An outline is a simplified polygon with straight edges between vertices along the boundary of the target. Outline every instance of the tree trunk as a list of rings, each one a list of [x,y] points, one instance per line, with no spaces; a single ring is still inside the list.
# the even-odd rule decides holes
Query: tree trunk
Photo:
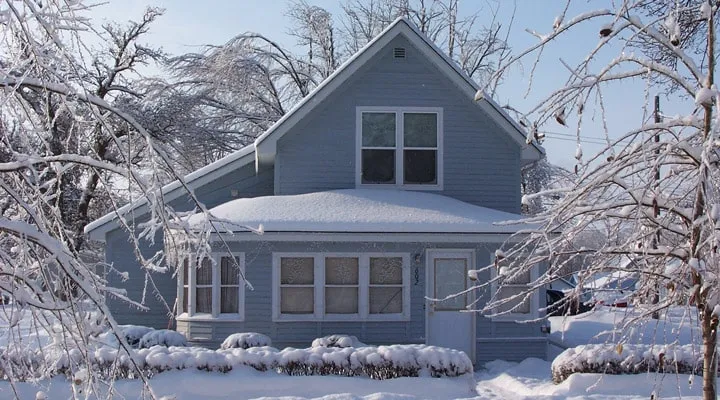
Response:
[[[702,319],[703,353],[703,400],[716,400],[717,358],[717,354],[716,350],[717,344],[717,323],[716,317],[711,314],[712,310],[706,309]]]

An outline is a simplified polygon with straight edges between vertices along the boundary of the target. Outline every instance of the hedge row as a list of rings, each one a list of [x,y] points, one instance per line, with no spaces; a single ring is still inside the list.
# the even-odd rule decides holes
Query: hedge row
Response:
[[[248,366],[260,371],[272,370],[290,375],[326,375],[359,376],[380,379],[426,375],[437,377],[462,375],[473,371],[472,363],[464,353],[456,350],[426,345],[392,345],[388,346],[353,348],[318,347],[303,349],[287,348],[281,351],[271,347],[236,348],[215,350],[196,347],[174,347],[154,346],[150,348],[134,350],[129,354],[116,348],[103,346],[89,352],[86,357],[77,349],[66,351],[54,351],[50,348],[44,350],[18,352],[4,351],[0,357],[0,373],[6,380],[11,373],[14,379],[25,380],[61,375],[72,378],[80,371],[92,370],[92,375],[105,378],[137,378],[132,360],[147,377],[170,370],[195,369],[209,371],[227,372],[238,366]]]
[[[551,367],[553,382],[560,383],[574,373],[600,373],[617,375],[622,374],[635,374],[651,372],[663,372],[701,375],[703,358],[701,347],[692,345],[605,345],[584,345],[567,349],[554,360]]]

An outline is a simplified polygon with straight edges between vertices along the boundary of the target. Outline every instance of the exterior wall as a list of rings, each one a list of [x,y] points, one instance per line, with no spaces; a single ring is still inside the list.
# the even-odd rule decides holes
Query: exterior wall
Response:
[[[147,281],[145,272],[140,268],[127,232],[119,228],[109,232],[106,236],[106,263],[114,268],[116,272],[106,269],[106,275],[110,286],[127,290],[127,295],[132,301],[141,302],[149,307],[148,311],[139,310],[126,302],[109,297],[107,303],[118,323],[150,326],[156,328],[166,328],[174,326],[174,317],[171,317],[174,304],[177,294],[177,283],[171,272],[163,274],[151,272]],[[196,196],[209,208],[234,199],[231,195],[231,190],[237,190],[240,197],[255,197],[273,194],[273,178],[274,174],[272,168],[255,175],[254,162],[243,167],[195,190]],[[162,248],[163,242],[162,234],[158,234],[153,245],[147,241],[141,241],[140,246],[144,256],[149,257]],[[194,207],[187,197],[182,197],[170,203],[177,211],[189,210]],[[123,282],[117,272],[125,272],[129,272],[129,279]],[[147,221],[147,215],[136,218],[136,223]],[[158,300],[156,294],[160,294],[165,301]]]
[[[230,334],[240,332],[259,332],[272,337],[274,347],[308,347],[313,339],[332,334],[347,334],[357,336],[360,341],[371,344],[425,343],[425,250],[433,248],[474,249],[476,256],[475,264],[484,266],[490,262],[490,257],[497,245],[493,244],[461,243],[442,244],[422,243],[380,243],[300,242],[259,242],[231,242],[232,251],[245,253],[245,274],[255,290],[245,290],[245,320],[241,322],[219,321],[178,321],[177,330],[185,334],[191,343],[212,348],[219,348],[219,344]],[[272,252],[392,252],[409,253],[411,261],[410,302],[410,321],[392,322],[327,322],[315,321],[293,322],[272,322]],[[495,359],[522,360],[530,355],[545,358],[547,353],[547,340],[541,329],[542,322],[521,324],[513,322],[498,322],[476,315],[476,360],[478,365]],[[422,254],[419,262],[414,261],[414,254]],[[488,274],[480,279],[490,279]]]
[[[275,168],[277,184],[275,194],[294,194],[355,187],[356,106],[383,106],[442,107],[444,123],[443,135],[444,189],[438,193],[470,203],[500,210],[518,213],[520,209],[520,162],[521,148],[469,98],[402,36],[398,36],[374,59],[361,68],[358,72],[278,141]],[[392,52],[393,47],[406,47],[407,58],[403,60],[393,59]]]

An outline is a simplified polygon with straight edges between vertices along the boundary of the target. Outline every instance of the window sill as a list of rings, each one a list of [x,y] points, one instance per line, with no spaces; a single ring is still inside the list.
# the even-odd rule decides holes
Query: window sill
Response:
[[[330,315],[319,318],[312,316],[282,315],[278,317],[273,317],[272,322],[276,322],[280,323],[285,322],[352,322],[360,323],[373,322],[409,322],[410,318],[404,315],[396,315],[382,315],[363,317],[356,315],[340,316],[334,315]]]
[[[439,184],[432,185],[412,184],[365,184],[359,183],[355,185],[358,188],[377,189],[400,190],[425,191],[443,191],[443,185]]]
[[[539,315],[523,314],[507,314],[493,317],[488,317],[494,322],[517,322],[519,323],[534,320],[539,318]]]
[[[211,314],[198,314],[190,316],[186,313],[176,316],[176,320],[180,322],[241,322],[245,320],[239,314],[222,314],[215,316]]]

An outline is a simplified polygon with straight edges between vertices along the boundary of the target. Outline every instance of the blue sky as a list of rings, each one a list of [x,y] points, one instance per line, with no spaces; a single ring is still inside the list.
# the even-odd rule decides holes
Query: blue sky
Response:
[[[287,46],[293,46],[293,39],[287,35],[288,20],[284,13],[288,2],[283,0],[208,0],[201,2],[194,0],[112,0],[107,4],[99,6],[93,12],[95,18],[123,21],[138,18],[147,6],[163,7],[167,12],[152,26],[147,42],[173,53],[195,52],[202,44],[222,44],[237,34],[249,31],[260,32]],[[592,22],[572,31],[562,40],[547,48],[535,70],[533,84],[529,92],[530,72],[534,62],[534,57],[524,59],[522,63],[509,71],[498,93],[498,100],[502,105],[507,103],[524,112],[567,80],[567,73],[560,63],[561,58],[571,65],[579,61],[597,44],[600,22]],[[514,51],[519,51],[533,44],[537,39],[524,30],[528,28],[543,33],[551,31],[554,18],[561,13],[566,1],[552,0],[490,0],[490,5],[498,5],[500,22],[507,27],[515,5],[515,17],[509,36],[509,42]],[[641,105],[646,94],[655,95],[653,88],[647,88],[641,80],[608,87],[603,93],[607,104],[607,124],[613,137],[640,124],[642,119]],[[544,144],[551,162],[569,168],[573,167],[576,142],[569,135],[576,133],[571,116],[569,128],[550,123],[545,129],[552,132]],[[583,152],[587,156],[601,149],[598,145],[591,143],[604,136],[600,114],[595,110],[586,110],[582,133],[583,139]],[[491,18],[488,3],[478,0],[465,0],[460,2],[461,14],[474,13],[481,6],[479,22],[489,22]],[[609,0],[577,1],[568,11],[566,19],[590,9],[609,7]],[[340,14],[339,0],[307,0],[312,4],[320,6],[335,14]],[[663,98],[663,112],[670,115],[678,114],[680,105],[677,101],[669,102]],[[595,67],[599,68],[616,54],[606,52]]]

